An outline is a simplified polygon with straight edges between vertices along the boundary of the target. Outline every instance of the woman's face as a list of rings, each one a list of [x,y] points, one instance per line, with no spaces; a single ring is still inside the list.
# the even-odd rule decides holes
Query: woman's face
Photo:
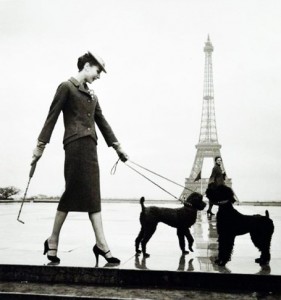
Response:
[[[101,71],[102,71],[100,67],[95,65],[92,66],[91,67],[89,63],[85,64],[85,70],[86,72],[85,81],[91,84],[93,81],[100,78],[100,75]]]
[[[216,163],[217,164],[220,166],[222,163],[222,159],[221,158],[217,158]]]

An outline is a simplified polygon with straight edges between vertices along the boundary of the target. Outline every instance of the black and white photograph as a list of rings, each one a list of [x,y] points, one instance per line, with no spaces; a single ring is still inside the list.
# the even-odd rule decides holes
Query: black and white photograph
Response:
[[[281,194],[279,190],[281,175],[281,100],[280,96],[281,78],[281,2],[277,0],[211,0],[0,0],[0,59],[1,71],[0,104],[0,227],[0,299],[248,299],[281,299]]]

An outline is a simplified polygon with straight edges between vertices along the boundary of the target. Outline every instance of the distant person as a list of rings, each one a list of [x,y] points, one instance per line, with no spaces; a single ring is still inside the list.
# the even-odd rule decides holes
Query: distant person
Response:
[[[61,111],[63,112],[64,124],[65,129],[63,141],[65,153],[65,163],[64,167],[65,181],[65,190],[60,199],[57,210],[51,235],[44,243],[44,252],[51,262],[59,263],[60,260],[57,255],[60,231],[69,211],[87,212],[93,228],[96,240],[96,243],[93,249],[97,262],[100,254],[110,263],[120,263],[119,259],[112,256],[105,238],[102,224],[99,167],[97,153],[97,137],[95,125],[96,123],[108,146],[115,149],[120,159],[124,162],[129,158],[121,147],[113,131],[103,115],[100,104],[97,97],[91,89],[87,85],[100,78],[101,71],[106,73],[104,61],[99,57],[89,52],[79,57],[77,62],[78,70],[77,74],[59,85],[56,92],[43,128],[38,138],[38,142],[33,154],[31,165],[35,164],[42,155],[46,144],[50,141],[51,135]]]
[[[220,185],[225,185],[225,182],[226,174],[222,166],[222,159],[220,156],[216,156],[214,160],[215,162],[215,164],[212,170],[211,177],[210,175],[209,181],[209,185],[212,184],[212,188],[215,188]],[[209,199],[209,206],[207,212],[208,216],[211,216],[215,214],[213,212],[212,214],[212,209],[213,205],[211,199]]]

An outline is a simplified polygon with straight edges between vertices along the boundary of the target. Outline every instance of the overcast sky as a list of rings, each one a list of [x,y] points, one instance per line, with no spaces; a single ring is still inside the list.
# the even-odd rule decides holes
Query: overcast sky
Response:
[[[209,34],[214,47],[213,60],[215,104],[218,137],[227,174],[233,180],[233,187],[240,200],[281,200],[279,189],[281,177],[281,161],[280,156],[281,140],[280,127],[281,113],[280,93],[281,81],[281,2],[277,0],[238,0],[234,1],[216,0],[78,0],[0,0],[0,56],[1,72],[0,105],[1,116],[0,121],[1,138],[0,151],[0,187],[14,185],[24,192],[27,183],[32,153],[46,117],[57,86],[63,81],[76,74],[76,59],[88,50],[98,53],[105,60],[107,73],[92,85],[98,97],[104,114],[131,160],[184,185],[185,178],[190,176],[199,138],[202,104],[205,54],[203,48]],[[110,175],[110,171],[117,158],[114,150],[107,147],[100,133],[98,149],[101,173],[102,198],[137,198],[144,196],[149,199],[173,199],[162,191],[121,163],[115,175]],[[64,190],[64,179],[63,175],[64,153],[62,145],[63,124],[61,115],[45,152],[38,164],[27,195],[44,194],[52,196],[61,195]],[[183,189],[152,177],[167,190],[178,197]],[[203,166],[203,177],[209,177],[212,165],[209,160]]]

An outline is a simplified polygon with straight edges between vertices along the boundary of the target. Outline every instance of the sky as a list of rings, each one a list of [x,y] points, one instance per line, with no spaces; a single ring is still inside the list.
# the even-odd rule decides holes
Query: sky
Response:
[[[61,83],[77,73],[77,58],[89,50],[101,56],[106,64],[107,74],[102,74],[100,79],[92,84],[105,116],[131,160],[182,185],[190,174],[196,153],[195,146],[199,140],[202,104],[205,54],[203,50],[208,34],[214,47],[213,57],[213,73],[216,122],[221,152],[228,177],[232,178],[233,188],[240,201],[281,201],[279,190],[281,175],[281,161],[280,156],[281,140],[280,127],[281,113],[280,93],[281,81],[281,2],[277,0],[238,0],[234,1],[216,0],[59,0],[0,0],[0,55],[1,75],[0,98],[0,131],[1,135],[0,152],[0,187],[15,186],[21,189],[21,198],[28,184],[31,157],[57,87]],[[118,157],[112,148],[108,148],[99,131],[98,152],[100,166],[102,198],[121,199],[137,199],[144,195],[147,199],[174,199],[171,196],[120,162],[115,174],[111,175],[111,169]],[[39,195],[60,196],[64,190],[64,152],[62,142],[64,129],[61,115],[51,138],[31,180],[27,196]],[[144,174],[178,198],[183,189],[140,169]],[[205,161],[201,176],[209,178],[213,162]]]

